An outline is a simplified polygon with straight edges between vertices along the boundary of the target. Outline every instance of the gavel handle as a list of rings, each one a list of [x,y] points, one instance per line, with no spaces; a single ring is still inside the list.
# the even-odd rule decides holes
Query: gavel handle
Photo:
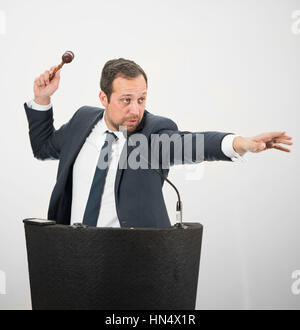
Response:
[[[54,79],[53,78],[55,77],[56,72],[62,68],[65,63],[63,62],[57,66],[52,73],[51,75],[50,73],[49,79],[50,81]]]

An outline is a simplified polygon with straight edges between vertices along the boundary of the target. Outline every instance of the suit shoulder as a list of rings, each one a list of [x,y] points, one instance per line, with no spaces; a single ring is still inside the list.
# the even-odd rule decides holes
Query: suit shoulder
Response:
[[[161,130],[178,130],[177,124],[172,120],[169,118],[157,115],[155,115],[147,111],[146,115],[145,126],[147,128],[152,130],[153,131],[157,132]]]
[[[79,116],[85,115],[83,116],[90,115],[97,115],[102,112],[104,112],[104,109],[96,107],[88,106],[82,106],[77,110],[75,114],[77,114]]]

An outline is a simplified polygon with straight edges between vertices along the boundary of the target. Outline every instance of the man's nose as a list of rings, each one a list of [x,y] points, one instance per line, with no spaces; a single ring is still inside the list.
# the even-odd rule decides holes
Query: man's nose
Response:
[[[139,104],[137,102],[133,102],[130,104],[130,108],[129,111],[131,115],[138,116],[139,114]]]

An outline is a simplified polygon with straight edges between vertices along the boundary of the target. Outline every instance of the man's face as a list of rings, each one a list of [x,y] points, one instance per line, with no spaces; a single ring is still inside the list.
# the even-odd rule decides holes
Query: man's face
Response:
[[[140,75],[135,78],[126,78],[118,77],[113,82],[113,91],[110,99],[110,103],[108,103],[106,94],[102,91],[101,91],[99,96],[102,104],[106,109],[106,116],[105,118],[108,128],[115,131],[119,131],[119,126],[126,126],[128,131],[131,132],[135,130],[141,121],[143,117],[146,104],[147,89],[147,85],[143,75]]]

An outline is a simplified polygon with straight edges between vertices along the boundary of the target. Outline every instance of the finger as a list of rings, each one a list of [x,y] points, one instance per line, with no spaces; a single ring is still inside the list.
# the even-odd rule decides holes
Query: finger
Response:
[[[45,71],[44,76],[43,74],[44,80],[47,86],[50,82],[49,80],[50,72],[49,71]]]
[[[49,71],[51,75],[53,73],[56,68],[56,66],[52,66]]]
[[[61,70],[58,70],[55,75],[55,77],[60,78],[60,76]]]
[[[40,88],[44,87],[44,83],[41,77],[39,77],[37,81],[37,84]]]
[[[292,140],[293,138],[294,137],[286,136],[282,136],[281,139],[288,140]]]
[[[60,78],[60,70],[58,70],[55,74],[53,78],[53,80],[58,81]]]
[[[36,86],[40,87],[40,83],[39,78],[36,78],[34,82],[34,83]]]
[[[279,137],[280,137],[284,136],[286,132],[269,132],[271,133],[267,133],[267,138],[272,139]]]
[[[275,145],[272,147],[278,150],[280,150],[286,152],[291,152],[291,150],[287,148],[281,147],[283,146]]]
[[[285,133],[284,131],[280,137],[281,138],[293,138],[291,137],[286,135],[286,131]]]
[[[39,79],[40,82],[42,86],[45,86],[46,84],[45,78],[44,74],[42,74]]]
[[[50,70],[50,75],[53,76],[52,79],[57,76],[59,77],[59,71],[61,70],[56,71],[57,69],[57,67],[52,67]]]
[[[274,139],[273,142],[276,143],[280,143],[288,145],[293,145],[293,142],[288,141],[284,139]]]

